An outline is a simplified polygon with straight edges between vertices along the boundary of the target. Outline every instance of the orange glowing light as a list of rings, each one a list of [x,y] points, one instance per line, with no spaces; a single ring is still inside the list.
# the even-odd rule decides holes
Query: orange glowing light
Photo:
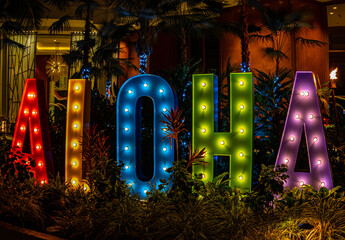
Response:
[[[337,75],[338,68],[334,69],[330,74],[330,79],[335,80],[333,79],[337,79],[336,73]]]

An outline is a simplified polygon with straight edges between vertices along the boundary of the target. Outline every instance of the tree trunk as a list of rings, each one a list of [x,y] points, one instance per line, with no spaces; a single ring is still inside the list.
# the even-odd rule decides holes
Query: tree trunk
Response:
[[[86,16],[85,23],[84,45],[83,66],[83,71],[82,69],[83,78],[85,79],[89,79],[90,68],[89,64],[89,60],[90,42],[90,4],[87,4]],[[95,80],[95,84],[94,87],[97,88],[97,85]]]
[[[248,72],[250,71],[249,64],[249,54],[250,56],[249,48],[249,44],[248,25],[248,21],[246,11],[246,0],[242,0],[241,3],[241,15],[240,19],[241,27],[240,35],[241,41],[242,59],[241,68],[242,72]]]
[[[182,29],[181,38],[180,36],[181,45],[180,47],[181,51],[181,64],[183,65],[187,64],[188,60],[188,45],[186,37],[186,34],[184,30]]]

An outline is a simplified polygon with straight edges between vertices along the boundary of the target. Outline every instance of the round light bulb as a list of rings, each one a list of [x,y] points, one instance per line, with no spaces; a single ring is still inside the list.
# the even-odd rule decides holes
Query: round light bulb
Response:
[[[72,180],[72,184],[75,185],[77,184],[77,180]]]
[[[127,127],[124,128],[125,131],[129,131],[129,128]]]
[[[309,92],[307,91],[305,91],[305,96],[309,96]]]
[[[73,108],[76,110],[80,107],[76,104],[76,106],[75,104]]]
[[[202,178],[204,179],[205,178],[205,174],[202,174]]]
[[[161,129],[165,132],[167,132],[169,130],[166,128]]]
[[[313,113],[312,115],[311,113],[309,116],[310,119],[313,119],[314,117]]]
[[[240,81],[240,85],[243,86],[244,84],[244,82],[242,81]]]
[[[38,113],[36,112],[38,111],[34,110],[32,111],[32,115],[36,116],[35,115]]]
[[[301,187],[302,186],[304,185],[304,181],[300,181],[299,183]]]
[[[318,142],[318,138],[316,137],[314,137],[313,140],[314,142]]]
[[[36,145],[36,149],[39,150],[41,149],[41,146],[40,145]]]
[[[242,152],[240,152],[239,156],[242,157],[244,156],[244,153]]]
[[[146,189],[145,188],[144,193],[147,193],[149,191]]]
[[[203,127],[202,132],[205,133],[206,131],[205,127],[204,129]]]
[[[127,165],[126,164],[125,169],[129,169],[129,165]]]
[[[25,127],[23,126],[21,126],[20,129],[21,131],[25,131]]]
[[[220,142],[221,145],[224,145],[225,143],[222,139]]]
[[[129,109],[127,108],[125,108],[125,112],[129,112]]]
[[[41,180],[41,184],[45,184],[45,180]]]
[[[295,118],[298,119],[300,119],[300,115],[298,114],[296,114]]]
[[[38,133],[38,128],[34,128],[34,132],[37,133]]]
[[[129,147],[127,146],[124,148],[127,152],[129,149]]]
[[[163,170],[166,171],[167,169],[167,167],[163,167]]]
[[[305,92],[303,91],[301,91],[300,95],[303,96],[305,95]]]
[[[38,164],[39,167],[43,166],[43,164],[44,163],[40,162]]]
[[[148,85],[147,83],[144,83],[144,86],[145,88],[149,86]]]
[[[80,90],[80,86],[78,85],[76,85],[75,88],[76,91],[79,91]]]
[[[241,174],[239,177],[240,182],[242,179],[243,181],[243,176]]]
[[[318,165],[321,165],[322,163],[321,159],[320,161],[319,159],[317,162]]]
[[[166,112],[167,110],[167,108],[163,108],[163,112]]]
[[[205,87],[207,85],[205,84],[207,83],[203,82],[201,83],[202,87]]]
[[[159,92],[162,93],[165,91],[162,89],[160,89]]]
[[[243,110],[244,109],[244,105],[240,105],[240,109]]]
[[[285,164],[288,164],[289,160],[290,159],[286,159],[284,160]]]
[[[239,130],[242,135],[244,133],[244,129],[240,128],[242,129]]]
[[[163,149],[164,152],[168,150],[167,149],[165,146]]]
[[[128,93],[131,94],[134,92],[131,90],[129,90]]]
[[[325,187],[325,182],[321,182],[321,187]]]
[[[78,166],[77,161],[73,161],[72,164],[73,166],[77,166],[77,164]]]
[[[28,115],[29,114],[29,110],[27,109],[25,109],[24,112],[25,115]]]
[[[76,122],[73,126],[76,130],[79,126]]]
[[[294,141],[295,140],[294,136],[292,136],[288,139],[290,139],[290,141]]]
[[[78,144],[75,140],[72,144],[72,145],[75,149],[78,145]]]
[[[21,146],[21,142],[17,142],[17,146],[20,147]]]
[[[201,108],[204,110],[206,109],[206,106],[204,105],[203,104]]]

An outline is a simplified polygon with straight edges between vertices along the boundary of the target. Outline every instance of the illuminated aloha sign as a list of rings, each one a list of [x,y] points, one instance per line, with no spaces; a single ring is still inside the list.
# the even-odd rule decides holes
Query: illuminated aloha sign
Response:
[[[322,187],[333,188],[331,173],[323,127],[316,88],[314,76],[312,72],[304,72],[298,71],[296,74],[287,117],[276,163],[277,165],[286,164],[288,167],[288,172],[289,178],[284,186],[289,187],[301,186],[307,184],[312,186],[316,189]],[[299,172],[295,170],[299,148],[302,136],[302,131],[306,132],[305,133],[309,159],[309,166],[310,172]]]
[[[174,93],[169,84],[162,78],[154,75],[142,74],[129,79],[124,83],[119,91],[117,102],[117,156],[118,160],[124,162],[125,166],[123,173],[123,177],[126,181],[133,189],[137,193],[144,196],[147,191],[156,184],[158,186],[160,179],[165,179],[169,178],[169,174],[165,170],[173,165],[174,157],[174,145],[170,146],[170,139],[163,139],[167,130],[165,126],[161,121],[165,120],[163,113],[167,113],[172,108],[174,109],[176,105],[176,98]],[[154,128],[153,126],[154,149],[153,160],[154,162],[153,179],[145,179],[142,169],[141,152],[141,138],[140,134],[141,124],[141,108],[140,99],[143,97],[149,97],[153,100],[154,114]]]
[[[206,147],[205,161],[208,163],[205,167],[201,165],[193,166],[193,174],[201,174],[204,182],[212,182],[214,177],[214,156],[230,156],[229,172],[230,179],[230,186],[249,190],[251,189],[252,163],[253,119],[253,84],[252,73],[231,73],[230,78],[230,132],[215,132],[214,127],[218,117],[218,78],[213,74],[201,74],[193,75],[193,150],[197,147],[201,148]]]
[[[48,114],[45,99],[44,81],[33,79],[27,79],[25,84],[20,106],[12,143],[12,147],[17,147],[24,155],[23,159],[28,161],[29,157],[35,160],[36,166],[31,169],[36,179],[42,184],[48,183],[48,172],[52,173],[54,172],[52,155],[50,143],[48,120]]]
[[[85,79],[71,79],[70,78],[68,88],[67,114],[66,131],[66,143],[65,170],[65,177],[66,181],[71,181],[72,185],[77,185],[81,183],[82,179],[82,148],[81,143],[83,136],[84,132],[84,128],[89,126],[90,119],[91,87],[90,82]]]

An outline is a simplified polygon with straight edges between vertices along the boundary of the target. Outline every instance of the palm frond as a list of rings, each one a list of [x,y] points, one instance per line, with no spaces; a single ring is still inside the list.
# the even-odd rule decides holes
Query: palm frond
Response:
[[[58,33],[63,31],[65,30],[69,30],[70,28],[69,20],[72,18],[68,15],[65,15],[58,20],[53,23],[48,29],[51,35],[53,33]]]
[[[321,47],[327,45],[327,43],[325,42],[320,41],[311,39],[306,39],[301,37],[297,37],[296,40],[304,46],[316,48],[317,47]]]

